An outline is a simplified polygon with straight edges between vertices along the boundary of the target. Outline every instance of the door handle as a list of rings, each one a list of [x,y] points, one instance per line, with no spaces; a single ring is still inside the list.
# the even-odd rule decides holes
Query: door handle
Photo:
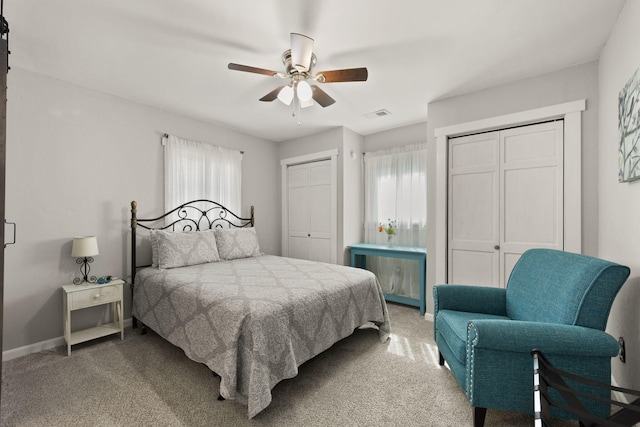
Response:
[[[16,223],[10,222],[8,222],[5,218],[4,222],[5,224],[12,225],[13,227],[13,240],[12,242],[4,243],[4,248],[8,247],[6,246],[8,245],[17,243],[16,242],[16,232],[17,228],[16,227]]]
[[[495,250],[499,250],[500,248],[500,246],[499,245],[495,245],[494,248]]]

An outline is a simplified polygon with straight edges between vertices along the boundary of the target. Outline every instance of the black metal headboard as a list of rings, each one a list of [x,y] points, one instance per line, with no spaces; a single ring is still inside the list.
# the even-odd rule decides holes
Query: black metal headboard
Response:
[[[254,205],[250,206],[250,218],[242,218],[215,201],[200,199],[185,203],[171,210],[156,218],[137,218],[137,201],[131,201],[131,258],[132,274],[131,281],[133,285],[137,266],[136,259],[136,230],[138,226],[150,230],[156,229],[176,231],[197,231],[218,228],[241,228],[254,226]]]

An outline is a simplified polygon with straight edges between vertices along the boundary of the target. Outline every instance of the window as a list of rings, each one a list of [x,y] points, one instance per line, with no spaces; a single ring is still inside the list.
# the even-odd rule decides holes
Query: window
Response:
[[[393,220],[397,227],[394,239],[395,244],[426,247],[426,214],[427,206],[426,199],[427,195],[426,178],[426,144],[422,144],[388,150],[365,153],[365,238],[368,243],[386,243],[386,236],[378,232],[378,226]]]
[[[200,199],[208,199],[219,203],[234,213],[239,213],[241,205],[241,168],[242,152],[235,150],[231,150],[205,143],[183,139],[171,135],[166,138],[165,151],[165,207],[167,211],[189,201]]]
[[[373,152],[365,154],[365,242],[371,243],[426,247],[427,195],[427,171],[426,144],[421,144]],[[370,269],[376,273],[385,292],[397,293],[414,298],[419,297],[418,278],[418,269],[415,261],[383,258],[372,258]],[[379,232],[379,226],[390,222],[395,226],[395,233],[389,243],[385,232]]]

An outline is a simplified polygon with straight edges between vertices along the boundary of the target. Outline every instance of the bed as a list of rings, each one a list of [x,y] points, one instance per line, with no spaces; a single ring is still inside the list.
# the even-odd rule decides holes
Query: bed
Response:
[[[378,327],[380,342],[386,342],[390,334],[389,318],[383,294],[375,275],[363,269],[261,254],[255,232],[253,206],[250,218],[241,218],[214,201],[198,200],[180,206],[156,218],[146,219],[137,218],[137,203],[131,202],[131,264],[137,272],[132,275],[134,326],[139,322],[184,351],[188,358],[208,366],[220,379],[220,398],[235,400],[247,406],[248,417],[253,418],[271,403],[271,391],[281,380],[295,377],[301,364],[324,351],[359,327],[372,324]],[[152,266],[137,268],[136,249],[145,244],[151,244]]]

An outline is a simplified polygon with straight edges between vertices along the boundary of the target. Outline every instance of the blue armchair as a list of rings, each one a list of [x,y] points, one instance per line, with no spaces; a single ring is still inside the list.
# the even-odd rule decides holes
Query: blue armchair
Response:
[[[434,286],[434,332],[442,366],[446,360],[451,371],[466,394],[473,410],[474,426],[483,427],[487,408],[533,414],[533,387],[531,361],[531,350],[541,350],[555,366],[602,383],[610,383],[611,359],[619,353],[619,346],[616,339],[604,332],[613,300],[631,272],[628,267],[588,256],[548,249],[532,249],[525,252],[513,268],[506,289],[448,284]],[[609,405],[603,404],[590,410],[605,417],[609,414]],[[556,409],[551,415],[562,418],[575,418],[570,414]],[[603,391],[584,386],[584,390],[601,396]]]

